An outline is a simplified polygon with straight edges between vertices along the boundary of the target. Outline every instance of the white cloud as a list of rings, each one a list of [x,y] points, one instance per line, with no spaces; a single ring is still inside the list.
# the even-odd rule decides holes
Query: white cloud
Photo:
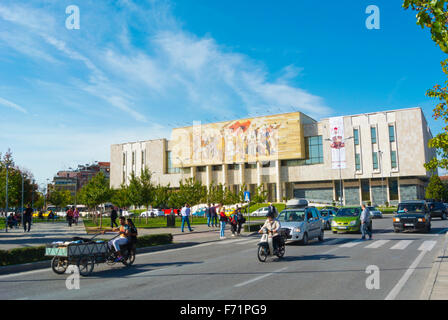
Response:
[[[1,105],[14,109],[23,113],[27,113],[27,110],[24,108],[10,101],[0,97],[0,105]]]

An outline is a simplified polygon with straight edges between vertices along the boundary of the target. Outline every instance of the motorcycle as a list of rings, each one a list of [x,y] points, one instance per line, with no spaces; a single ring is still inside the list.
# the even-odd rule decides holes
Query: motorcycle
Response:
[[[278,246],[276,250],[274,250],[273,241],[273,232],[268,230],[264,227],[262,237],[258,243],[258,258],[260,262],[265,262],[269,256],[273,256],[275,255],[279,258],[283,257],[285,253],[285,238],[283,234],[279,232],[278,239]]]

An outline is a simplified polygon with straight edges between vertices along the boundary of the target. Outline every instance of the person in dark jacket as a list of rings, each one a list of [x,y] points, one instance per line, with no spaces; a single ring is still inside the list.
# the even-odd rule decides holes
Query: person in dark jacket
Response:
[[[210,227],[211,217],[211,207],[209,203],[205,209],[205,214],[207,218],[207,223],[208,227]]]
[[[32,209],[28,203],[26,210],[25,208],[25,212],[23,214],[23,222],[24,232],[30,232],[32,215],[33,210]]]
[[[118,211],[117,213],[116,207],[113,207],[112,211],[111,212],[111,228],[113,228],[115,224],[115,227],[118,227],[118,224],[117,226],[116,220],[118,216]]]
[[[218,221],[217,212],[217,208],[216,206],[212,206],[211,208],[210,206],[211,223],[213,227],[218,227]]]
[[[242,228],[242,226],[246,221],[246,220],[242,212],[241,213],[241,208],[237,208],[237,224],[238,222],[237,229],[237,236],[239,236]]]

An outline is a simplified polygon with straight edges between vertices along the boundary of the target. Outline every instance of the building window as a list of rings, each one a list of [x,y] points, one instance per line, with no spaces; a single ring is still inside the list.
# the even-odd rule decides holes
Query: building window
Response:
[[[239,164],[229,164],[228,166],[228,170],[239,170]]]
[[[354,129],[354,143],[355,145],[359,145],[359,131],[358,129]]]
[[[305,164],[319,164],[323,163],[323,151],[322,136],[315,136],[311,137],[305,137],[306,159]]]
[[[196,166],[196,171],[199,172],[206,172],[206,166],[198,166],[197,168]]]
[[[141,161],[143,167],[145,164],[145,151],[141,151],[141,158],[142,160]]]
[[[372,155],[373,165],[373,169],[376,170],[378,169],[378,154],[377,152],[373,152]]]
[[[255,163],[245,163],[245,168],[248,169],[257,169],[257,164]]]
[[[123,166],[126,166],[126,153],[123,153]]]
[[[135,153],[133,150],[132,155],[132,165],[136,164],[135,163]]]
[[[391,201],[394,200],[399,200],[398,187],[398,179],[396,178],[389,178],[389,196]]]
[[[287,166],[285,167],[295,166],[299,166],[304,164],[304,160],[298,159],[293,159],[291,160],[282,160],[281,162],[281,166]]]
[[[167,151],[166,154],[167,163],[166,165],[167,169],[167,173],[170,174],[176,174],[181,172],[181,169],[179,168],[173,167],[172,160],[172,156],[171,151]]]
[[[393,125],[389,125],[389,141],[391,142],[395,142],[395,136],[394,127]]]
[[[266,162],[262,162],[262,167],[265,168],[275,167],[275,165],[274,161],[268,161]]]
[[[376,144],[377,142],[377,140],[376,127],[371,127],[371,138],[372,144]]]
[[[213,165],[212,167],[212,171],[222,171],[222,165]]]
[[[126,174],[124,170],[123,172],[123,181],[122,179],[123,183],[126,183]]]
[[[355,154],[355,165],[356,171],[360,171],[361,169],[361,167],[360,154]]]
[[[362,201],[370,201],[370,185],[369,180],[365,179],[361,180],[361,185]]]
[[[397,162],[396,151],[391,151],[391,166],[393,169],[397,168]]]

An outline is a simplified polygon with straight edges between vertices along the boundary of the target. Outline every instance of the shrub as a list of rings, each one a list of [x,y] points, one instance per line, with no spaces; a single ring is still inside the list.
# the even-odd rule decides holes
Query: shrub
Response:
[[[137,248],[147,247],[152,246],[159,245],[168,244],[172,243],[173,238],[172,234],[156,234],[152,235],[147,235],[138,237],[137,246]]]
[[[40,246],[38,247],[34,247],[18,248],[7,250],[0,250],[0,265],[2,266],[28,263],[42,261],[51,259],[51,257],[45,257],[45,246]]]

